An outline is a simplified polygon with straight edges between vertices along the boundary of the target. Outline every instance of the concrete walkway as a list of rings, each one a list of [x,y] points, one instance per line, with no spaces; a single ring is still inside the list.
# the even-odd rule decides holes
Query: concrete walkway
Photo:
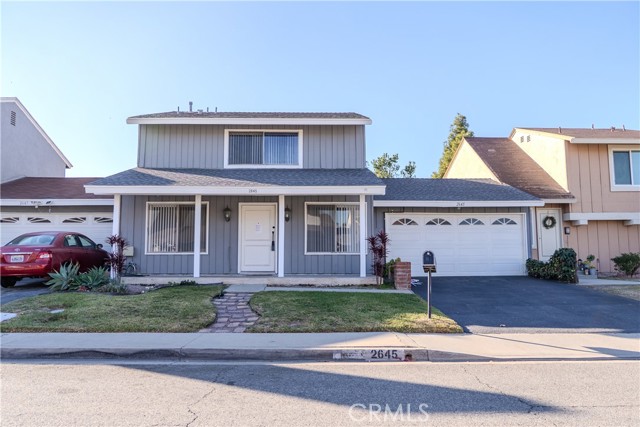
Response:
[[[640,280],[636,279],[621,280],[615,279],[603,279],[592,276],[586,276],[580,274],[578,277],[579,281],[578,285],[588,286],[601,285],[633,285],[640,286]]]
[[[401,360],[446,361],[570,360],[640,359],[640,334],[414,334],[392,333],[352,333],[244,334],[222,333],[216,334],[182,333],[13,333],[0,335],[1,355],[3,359],[56,357],[111,358],[153,358],[231,360],[370,360],[374,350],[396,350]]]
[[[284,286],[274,286],[251,284],[232,284],[225,289],[225,292],[238,293],[255,293],[265,291],[282,291],[303,292],[307,291],[326,292],[345,292],[368,293],[388,293],[411,294],[411,290],[384,289],[366,288],[360,288],[336,286],[317,287],[315,286],[298,286],[294,287]]]

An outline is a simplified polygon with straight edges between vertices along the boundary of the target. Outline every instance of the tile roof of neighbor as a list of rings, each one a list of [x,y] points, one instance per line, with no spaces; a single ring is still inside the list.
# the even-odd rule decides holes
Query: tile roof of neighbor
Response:
[[[384,196],[378,195],[374,196],[375,200],[422,201],[531,201],[539,199],[531,195],[508,185],[502,184],[490,179],[441,179],[419,178],[390,178],[382,180],[386,186],[386,192]]]
[[[113,196],[103,195],[105,196],[86,193],[84,185],[97,179],[96,177],[69,178],[31,177],[27,177],[4,183],[0,185],[0,198],[5,199],[107,199],[111,199]]]
[[[465,139],[496,177],[501,182],[517,188],[541,199],[574,199],[573,195],[565,190],[537,163],[510,139],[506,138],[467,137]]]
[[[235,187],[296,186],[381,186],[385,184],[368,169],[222,169],[167,169],[135,168],[89,183],[98,186],[202,186]]]
[[[219,118],[223,119],[228,118],[240,119],[265,118],[304,119],[369,119],[368,117],[352,112],[319,112],[315,113],[309,112],[220,112],[183,112],[171,111],[158,113],[140,115],[129,117],[129,119],[164,118]]]
[[[599,128],[595,129],[589,128],[542,128],[518,127],[516,129],[528,130],[566,136],[576,138],[600,138],[602,139],[613,138],[620,139],[618,138],[640,139],[640,131],[627,129],[625,130],[617,128],[612,129],[610,128]]]

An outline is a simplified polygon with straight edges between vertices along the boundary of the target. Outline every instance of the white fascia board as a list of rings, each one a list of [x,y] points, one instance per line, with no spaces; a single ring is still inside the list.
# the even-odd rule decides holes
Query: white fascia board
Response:
[[[588,213],[567,213],[563,214],[563,220],[566,221],[581,221],[580,222],[592,220],[592,221],[603,220],[609,220],[616,221],[618,220],[640,222],[640,212],[590,212]]]
[[[85,190],[89,193],[104,195],[120,194],[125,195],[186,195],[225,196],[229,195],[246,196],[294,195],[298,196],[311,195],[384,195],[386,186],[369,186],[365,187],[359,186],[277,186],[235,187],[195,186],[96,186],[86,185]]]
[[[12,103],[16,104],[18,108],[22,111],[36,129],[47,142],[63,161],[65,164],[67,169],[74,167],[71,163],[38,123],[20,101],[17,97],[0,97],[0,102],[5,102]]]
[[[115,203],[112,198],[104,199],[0,199],[0,206],[111,206]]]
[[[575,144],[593,144],[622,145],[640,145],[640,138],[574,138],[570,140],[570,143]]]
[[[543,200],[511,201],[435,201],[393,200],[374,200],[374,207],[454,207],[458,208],[479,207],[531,207],[544,206]]]
[[[542,199],[545,204],[571,204],[576,203],[576,199],[574,198],[564,198],[562,199]]]
[[[174,118],[128,118],[126,122],[130,124],[179,124],[202,125],[368,125],[372,124],[372,119],[366,119],[310,118],[216,118],[192,117]]]

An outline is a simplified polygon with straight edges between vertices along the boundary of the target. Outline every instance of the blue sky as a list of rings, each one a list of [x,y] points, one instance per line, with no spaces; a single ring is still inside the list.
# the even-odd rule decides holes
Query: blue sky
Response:
[[[367,128],[368,160],[386,152],[399,154],[401,163],[416,161],[418,177],[428,177],[436,167],[453,118],[458,112],[466,115],[475,136],[507,136],[515,126],[550,127],[640,127],[640,7],[638,2],[405,2],[304,3],[300,2],[205,2],[183,3],[161,2],[77,2],[63,3],[1,2],[1,96],[17,96],[74,165],[67,176],[105,176],[136,166],[137,126],[124,123],[128,116],[187,108],[190,100],[196,108],[224,111],[354,111],[371,117],[374,123]]]

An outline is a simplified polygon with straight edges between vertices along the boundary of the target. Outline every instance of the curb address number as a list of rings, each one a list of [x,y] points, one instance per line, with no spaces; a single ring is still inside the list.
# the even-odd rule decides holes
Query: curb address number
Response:
[[[350,359],[374,361],[403,361],[405,357],[405,353],[403,349],[368,349],[364,350],[356,350],[335,352],[332,359]]]

